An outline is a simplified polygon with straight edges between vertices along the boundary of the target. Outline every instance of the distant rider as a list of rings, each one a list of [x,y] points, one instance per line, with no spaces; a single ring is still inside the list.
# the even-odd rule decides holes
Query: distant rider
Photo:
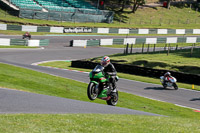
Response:
[[[169,79],[172,77],[170,72],[166,72],[164,75],[164,84],[167,82],[169,82]]]
[[[104,56],[101,61],[101,64],[104,68],[103,72],[104,71],[107,79],[109,75],[110,76],[109,81],[112,85],[113,91],[116,87],[116,78],[117,72],[114,66],[110,61],[110,58],[108,56]],[[109,95],[111,91],[111,87],[108,91],[108,95]]]
[[[30,40],[31,38],[31,34],[28,32],[27,32],[23,35],[23,39],[29,38],[28,39]]]

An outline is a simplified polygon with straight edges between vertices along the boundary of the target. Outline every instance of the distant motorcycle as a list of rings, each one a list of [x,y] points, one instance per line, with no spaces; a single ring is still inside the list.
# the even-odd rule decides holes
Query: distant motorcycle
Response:
[[[171,76],[170,78],[169,76],[169,80],[164,82],[165,78],[164,80],[164,76],[161,76],[160,78],[160,82],[161,82],[165,90],[167,87],[174,87],[175,90],[178,90],[178,85],[175,83],[177,82],[176,78]]]

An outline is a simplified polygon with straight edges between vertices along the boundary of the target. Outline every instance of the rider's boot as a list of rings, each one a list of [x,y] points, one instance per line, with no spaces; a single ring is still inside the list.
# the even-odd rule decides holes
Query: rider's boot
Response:
[[[110,96],[111,94],[112,85],[110,83],[108,86],[107,96]]]

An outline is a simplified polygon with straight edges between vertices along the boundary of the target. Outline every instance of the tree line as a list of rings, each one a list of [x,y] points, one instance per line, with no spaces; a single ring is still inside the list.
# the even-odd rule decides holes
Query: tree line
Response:
[[[99,1],[104,1],[104,3],[112,3],[112,2],[117,4],[119,8],[119,10],[117,11],[123,12],[126,7],[130,7],[131,8],[131,12],[134,13],[135,13],[139,6],[143,6],[145,4],[146,0],[101,0]],[[167,4],[166,8],[170,9],[168,8],[170,8],[170,4],[171,0],[167,0]]]

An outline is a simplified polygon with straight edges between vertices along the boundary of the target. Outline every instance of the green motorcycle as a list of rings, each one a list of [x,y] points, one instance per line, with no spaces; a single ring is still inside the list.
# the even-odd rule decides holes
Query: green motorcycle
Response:
[[[87,94],[89,99],[91,100],[95,100],[97,98],[104,100],[106,100],[107,104],[110,105],[115,106],[117,104],[118,100],[118,93],[117,89],[112,89],[111,85],[109,83],[109,76],[107,79],[103,71],[104,67],[100,65],[98,65],[89,73],[90,81],[90,82],[87,89]],[[109,87],[111,87],[109,96],[107,96],[108,91]],[[118,77],[116,75],[116,82],[118,81]]]

